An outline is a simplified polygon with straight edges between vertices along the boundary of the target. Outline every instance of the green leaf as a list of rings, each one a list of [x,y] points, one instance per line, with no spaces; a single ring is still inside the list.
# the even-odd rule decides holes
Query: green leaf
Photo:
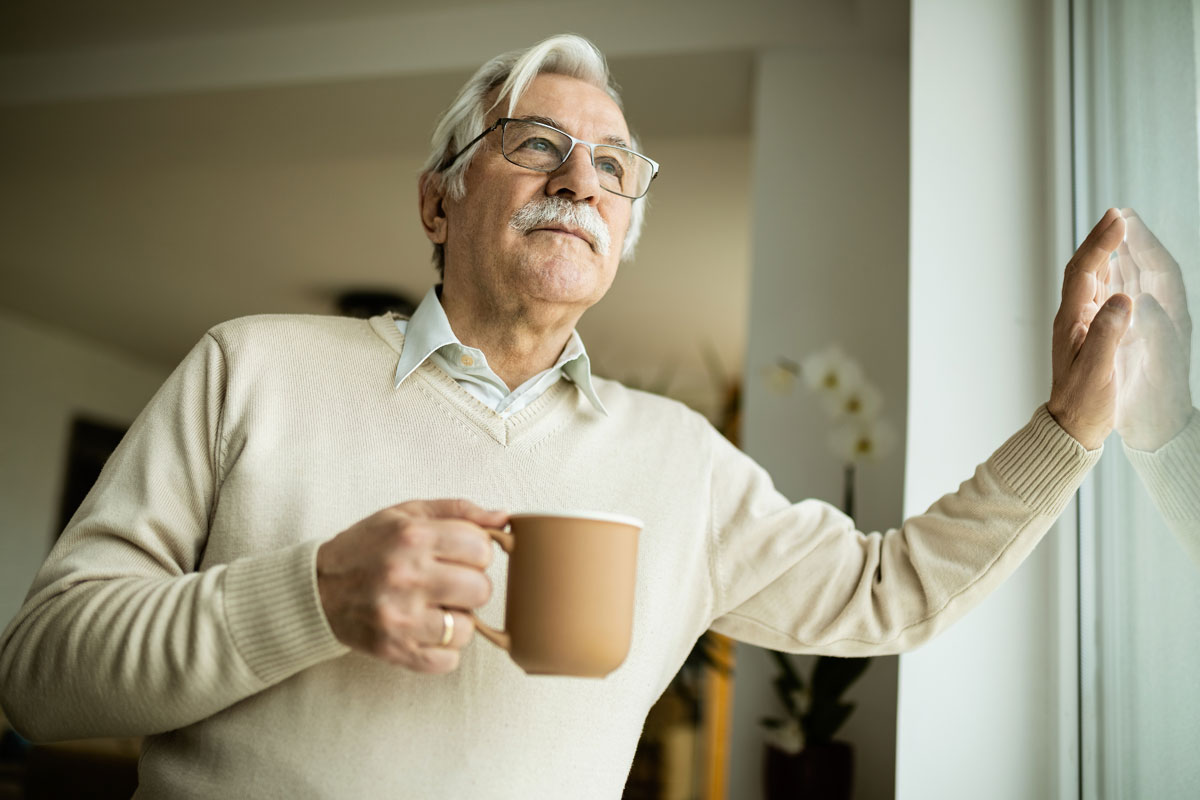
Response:
[[[783,676],[786,676],[788,680],[796,690],[803,691],[805,685],[804,681],[796,669],[789,655],[776,651],[770,650],[768,651],[779,667]]]
[[[815,706],[808,716],[802,722],[802,726],[805,736],[805,740],[808,745],[818,745],[830,743],[838,731],[856,707],[852,704],[824,704],[819,707]]]
[[[787,676],[781,675],[777,675],[773,682],[775,690],[780,700],[787,710],[790,716],[795,717],[799,715],[799,710],[795,705],[793,698],[793,692],[794,686]]]
[[[814,702],[819,698],[837,701],[843,694],[863,673],[870,664],[870,658],[842,658],[823,656],[817,659],[812,678]]]

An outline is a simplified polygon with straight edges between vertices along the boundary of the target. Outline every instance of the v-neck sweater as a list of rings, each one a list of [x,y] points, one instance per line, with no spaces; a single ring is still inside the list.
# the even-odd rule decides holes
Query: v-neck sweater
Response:
[[[598,378],[594,386],[610,415],[602,415],[570,384],[561,380],[525,409],[504,419],[427,361],[397,389],[392,380],[404,339],[389,316],[363,321],[327,317],[259,316],[223,323],[204,336],[140,414],[36,578],[25,605],[0,642],[0,702],[16,727],[34,740],[147,733],[137,797],[619,798],[646,714],[706,628],[771,649],[848,656],[891,654],[914,648],[962,616],[1015,569],[1041,538],[1097,458],[1064,432],[1043,408],[956,490],[894,530],[864,534],[839,510],[821,501],[788,502],[761,468],[721,437],[704,418],[676,402]],[[590,509],[642,518],[632,644],[626,662],[604,679],[528,676],[492,644],[475,637],[452,674],[425,676],[349,650],[335,638],[321,609],[314,570],[317,546],[373,512],[409,499],[459,497],[504,511]],[[498,554],[487,571],[495,591],[479,616],[502,626],[507,559]]]

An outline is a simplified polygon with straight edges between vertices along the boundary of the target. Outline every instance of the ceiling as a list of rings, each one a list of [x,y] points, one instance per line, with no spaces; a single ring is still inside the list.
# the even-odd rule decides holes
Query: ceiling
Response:
[[[410,0],[337,0],[206,0],[202,2],[163,2],[159,0],[110,0],[100,3],[89,0],[6,0],[0,7],[0,53],[40,53],[232,32],[255,28],[271,28],[281,24],[316,23],[426,8],[429,3]],[[437,0],[438,8],[465,9],[495,5],[486,0]]]

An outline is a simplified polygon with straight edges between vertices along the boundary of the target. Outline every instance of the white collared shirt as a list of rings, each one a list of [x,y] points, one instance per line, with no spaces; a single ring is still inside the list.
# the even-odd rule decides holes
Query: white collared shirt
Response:
[[[525,408],[562,377],[570,380],[599,412],[608,415],[592,385],[589,357],[577,332],[573,331],[567,344],[554,366],[532,377],[510,392],[503,380],[490,368],[483,351],[462,344],[454,333],[438,297],[436,287],[429,290],[409,320],[396,320],[396,325],[405,338],[395,377],[395,386],[399,387],[427,358],[473,396],[505,418]]]

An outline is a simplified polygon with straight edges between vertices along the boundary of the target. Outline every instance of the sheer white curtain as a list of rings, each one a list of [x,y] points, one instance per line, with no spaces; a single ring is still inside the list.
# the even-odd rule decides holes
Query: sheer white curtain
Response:
[[[1098,469],[1081,495],[1080,540],[1081,779],[1084,798],[1200,798],[1200,566],[1166,525],[1123,454],[1120,441],[1114,436]],[[1197,27],[1200,3],[1189,0],[1073,0],[1076,225],[1077,241],[1107,206],[1132,206],[1182,267],[1192,318],[1197,316],[1200,281],[1200,155],[1197,131]],[[1196,344],[1192,344],[1191,382],[1193,399],[1200,398]]]

